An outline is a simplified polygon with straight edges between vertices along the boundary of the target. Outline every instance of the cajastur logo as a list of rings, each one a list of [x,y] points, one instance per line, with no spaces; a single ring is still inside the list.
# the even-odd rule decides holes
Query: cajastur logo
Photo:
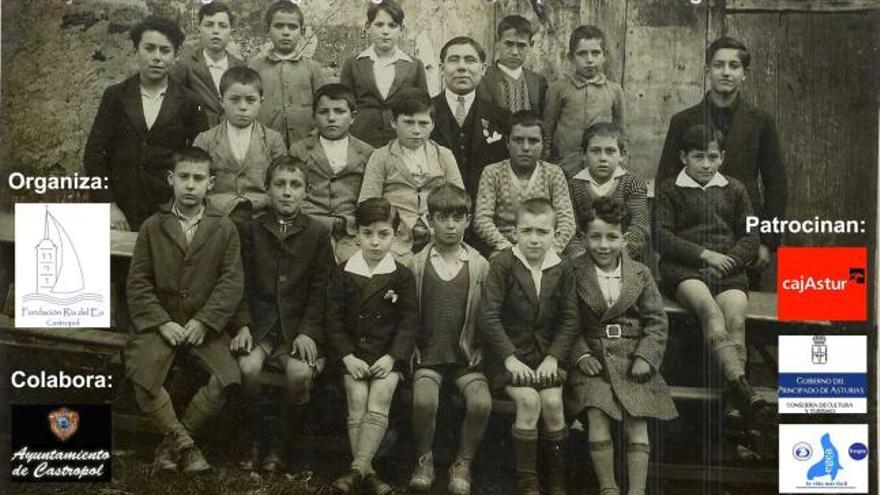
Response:
[[[778,294],[778,319],[786,321],[820,320],[837,321],[865,321],[867,317],[867,249],[863,247],[781,247],[778,252],[777,290]]]

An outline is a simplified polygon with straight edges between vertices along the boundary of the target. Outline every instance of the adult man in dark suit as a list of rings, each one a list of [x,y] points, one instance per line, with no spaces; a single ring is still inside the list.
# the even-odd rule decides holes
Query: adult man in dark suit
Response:
[[[111,203],[111,228],[119,230],[138,230],[143,221],[171,198],[171,190],[167,182],[167,174],[171,167],[171,155],[176,149],[191,144],[196,135],[207,128],[207,120],[194,95],[169,78],[168,74],[184,35],[177,25],[165,18],[150,16],[131,29],[130,36],[134,45],[139,73],[105,90],[85,148],[84,165],[87,175],[109,178],[109,189],[92,191],[91,201]]]
[[[699,124],[711,125],[725,135],[725,156],[719,172],[740,180],[746,187],[754,210],[761,219],[784,218],[787,201],[787,177],[781,155],[778,137],[773,117],[753,107],[740,96],[741,87],[748,74],[750,55],[744,44],[736,39],[725,37],[716,40],[707,48],[705,69],[710,88],[702,102],[675,115],[671,119],[657,173],[657,182],[676,177],[682,168],[679,150],[681,134],[691,126]],[[769,263],[771,254],[781,242],[780,235],[762,233],[759,255],[750,274],[750,281],[755,290],[760,280],[760,273]]]
[[[477,88],[486,70],[486,53],[476,41],[467,37],[457,37],[448,41],[441,50],[441,66],[446,90],[432,99],[435,110],[435,124],[431,137],[435,142],[452,150],[460,170],[465,188],[472,198],[476,197],[479,180],[483,167],[507,158],[508,154],[504,137],[510,112],[499,107],[487,98],[479,97]]]

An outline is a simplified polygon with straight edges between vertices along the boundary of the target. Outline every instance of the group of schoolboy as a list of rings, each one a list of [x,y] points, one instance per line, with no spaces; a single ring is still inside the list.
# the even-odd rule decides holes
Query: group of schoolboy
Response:
[[[669,333],[663,300],[649,268],[637,261],[649,240],[646,182],[626,170],[622,88],[603,74],[607,41],[598,27],[580,26],[572,32],[568,50],[574,73],[548,87],[546,78],[523,67],[532,44],[533,26],[521,16],[507,16],[497,28],[497,62],[486,69],[486,53],[472,38],[454,37],[440,51],[445,90],[432,100],[427,93],[424,64],[398,48],[405,13],[393,0],[370,4],[365,30],[371,46],[343,63],[341,83],[325,84],[319,65],[301,55],[305,18],[296,4],[283,0],[270,5],[264,17],[272,48],[246,65],[226,50],[235,18],[223,2],[206,3],[199,12],[200,49],[174,63],[184,34],[169,20],[150,16],[131,31],[140,72],[105,92],[85,151],[88,172],[111,177],[112,188],[95,199],[111,203],[113,228],[139,230],[126,288],[134,333],[125,351],[126,376],[134,383],[137,402],[163,436],[155,457],[156,469],[201,472],[210,467],[192,439],[199,427],[222,409],[232,385],[240,385],[246,441],[239,460],[242,469],[280,471],[292,431],[301,428],[316,376],[327,367],[340,369],[347,399],[347,428],[352,457],[350,469],[331,484],[339,493],[391,493],[372,465],[388,426],[392,399],[402,381],[412,386],[412,428],[417,457],[409,488],[427,492],[436,480],[432,451],[443,382],[454,384],[465,403],[458,452],[449,470],[448,491],[470,493],[471,466],[486,429],[494,395],[507,397],[517,408],[511,432],[520,493],[566,493],[569,421],[579,418],[588,428],[589,451],[602,495],[618,494],[611,419],[624,423],[629,495],[645,494],[650,448],[646,419],[672,420],[678,415],[660,371]],[[746,215],[782,216],[785,204],[785,177],[772,120],[738,96],[749,66],[749,53],[739,41],[722,37],[706,50],[708,90],[704,102],[673,117],[660,164],[655,233],[660,259],[661,287],[697,316],[706,342],[726,378],[727,415],[772,424],[775,414],[746,381],[744,320],[750,271],[765,264],[778,240],[745,232]],[[211,376],[178,416],[163,384],[175,360],[192,356]],[[273,430],[257,398],[261,371],[271,365],[287,376]],[[547,468],[539,479],[538,450]]]

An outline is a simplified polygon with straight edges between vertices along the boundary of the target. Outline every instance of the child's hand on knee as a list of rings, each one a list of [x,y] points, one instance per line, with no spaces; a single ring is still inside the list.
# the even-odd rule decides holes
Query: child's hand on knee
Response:
[[[166,341],[171,346],[175,347],[186,341],[187,330],[176,322],[170,321],[159,326],[158,330],[160,334]]]
[[[187,322],[185,329],[187,334],[186,339],[187,343],[195,347],[196,347],[202,344],[207,333],[208,329],[206,325],[200,321],[195,319],[192,319]]]
[[[653,374],[653,368],[647,361],[642,358],[637,356],[633,361],[630,371],[632,378],[637,382],[642,383],[647,381]]]
[[[246,354],[251,353],[253,341],[251,333],[248,326],[243,326],[238,331],[235,337],[230,341],[230,351],[234,354]]]
[[[483,353],[482,349],[476,349],[472,355],[469,361],[469,368],[475,368],[481,364],[483,360]]]
[[[366,362],[358,358],[352,354],[347,354],[342,360],[348,374],[357,380],[362,380],[368,378],[370,375],[370,367]]]
[[[555,384],[557,379],[558,361],[554,356],[548,355],[544,359],[538,368],[536,372],[538,384],[542,386],[551,386]]]
[[[710,266],[720,271],[724,274],[727,274],[736,267],[736,262],[732,257],[707,249],[702,252],[700,256],[703,261]]]
[[[603,367],[600,361],[591,355],[586,355],[579,360],[577,364],[578,368],[587,376],[595,376],[602,372]]]
[[[318,356],[317,347],[315,341],[309,336],[304,334],[300,334],[293,341],[292,346],[291,355],[296,355],[310,366],[314,366]]]
[[[535,372],[519,360],[515,355],[512,354],[506,358],[504,362],[505,369],[510,373],[514,386],[523,386],[534,382],[536,378]]]
[[[394,362],[394,358],[386,354],[374,362],[372,366],[369,367],[369,373],[374,378],[386,378],[393,370]]]

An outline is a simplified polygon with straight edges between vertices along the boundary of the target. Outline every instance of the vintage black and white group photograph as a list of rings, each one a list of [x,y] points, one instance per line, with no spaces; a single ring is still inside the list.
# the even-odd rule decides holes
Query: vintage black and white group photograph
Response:
[[[880,4],[870,0],[4,0],[1,5],[0,174],[0,449],[4,494],[455,494],[589,495],[877,493],[876,305]],[[62,229],[74,203],[99,203],[78,220],[109,231],[109,296],[62,290],[61,276],[89,280],[88,245]],[[32,328],[19,301],[33,282],[30,298],[59,308],[45,328]],[[45,218],[39,245],[18,238],[27,202],[29,218]],[[75,313],[76,304],[104,298],[111,314]],[[15,269],[23,252],[36,259],[35,272]]]

